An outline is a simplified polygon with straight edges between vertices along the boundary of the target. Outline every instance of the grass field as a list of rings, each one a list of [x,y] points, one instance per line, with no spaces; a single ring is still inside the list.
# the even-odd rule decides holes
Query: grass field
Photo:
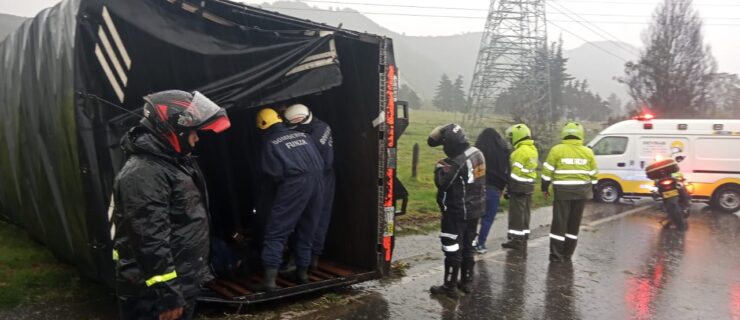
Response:
[[[411,110],[410,125],[398,142],[398,177],[408,190],[410,195],[407,215],[397,218],[397,230],[400,235],[426,232],[436,230],[440,214],[436,202],[436,188],[433,181],[433,173],[435,162],[445,157],[441,147],[431,148],[427,146],[427,138],[430,131],[437,126],[451,122],[462,123],[462,116],[447,112],[420,110]],[[486,121],[485,126],[495,128],[500,134],[511,124],[504,118],[493,118]],[[415,178],[411,176],[412,148],[417,142],[420,148],[419,157],[419,163],[417,169],[418,174]],[[533,198],[533,203],[535,207],[548,205],[540,193],[536,192]],[[469,130],[465,127],[469,140],[473,144],[480,128]],[[500,210],[505,210],[508,206],[508,201],[502,200]]]
[[[85,299],[107,294],[108,290],[101,286],[80,278],[75,268],[56,259],[47,248],[29,238],[25,231],[7,223],[0,221],[0,310],[14,307],[21,304],[49,302]]]

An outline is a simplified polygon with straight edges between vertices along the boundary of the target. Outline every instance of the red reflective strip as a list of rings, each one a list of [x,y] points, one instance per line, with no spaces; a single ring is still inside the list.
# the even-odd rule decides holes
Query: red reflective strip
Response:
[[[220,117],[206,126],[201,128],[200,130],[207,131],[209,130],[215,132],[215,133],[219,133],[229,128],[230,128],[231,124],[229,118],[227,117]]]
[[[191,105],[191,103],[186,101],[174,100],[169,101],[173,104],[175,104],[181,106],[185,108],[189,108]]]
[[[386,207],[390,207],[394,206],[393,196],[394,194],[394,183],[395,169],[391,168],[387,168],[386,171],[386,194],[384,198],[384,206]]]
[[[168,118],[167,113],[168,108],[167,105],[162,105],[160,104],[159,106],[158,104],[156,109],[160,117],[160,119],[165,120],[169,119]]]
[[[392,257],[391,244],[391,237],[389,236],[387,236],[383,238],[383,246],[385,250],[385,261],[386,261],[390,262]]]
[[[176,152],[179,153],[181,152],[181,148],[179,142],[175,133],[171,132],[167,136],[167,138],[172,145]]]
[[[394,91],[395,79],[395,66],[391,64],[388,68],[387,77],[387,84],[386,93],[387,97],[386,122],[388,128],[387,145],[388,148],[394,148],[396,144],[395,133],[395,124],[396,112]]]

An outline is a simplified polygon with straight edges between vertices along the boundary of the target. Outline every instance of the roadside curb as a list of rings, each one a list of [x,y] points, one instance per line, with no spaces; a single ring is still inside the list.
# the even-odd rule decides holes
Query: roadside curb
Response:
[[[645,205],[638,207],[618,214],[590,222],[581,226],[581,229],[593,227],[611,221],[642,211],[646,210],[652,206],[650,205]]]

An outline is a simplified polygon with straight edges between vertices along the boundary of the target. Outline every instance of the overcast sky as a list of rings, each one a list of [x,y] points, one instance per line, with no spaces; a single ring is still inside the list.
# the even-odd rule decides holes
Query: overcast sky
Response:
[[[566,48],[572,48],[582,45],[586,41],[620,40],[638,47],[642,46],[641,35],[646,28],[654,8],[663,0],[548,0],[547,13],[549,22],[548,32],[552,41],[562,34]],[[370,18],[388,29],[408,35],[449,35],[467,32],[481,31],[484,26],[486,13],[490,5],[490,0],[466,0],[462,1],[440,0],[324,0],[320,1],[303,1],[322,9],[349,7],[364,13]],[[740,0],[694,0],[695,5],[705,20],[705,41],[710,45],[718,62],[720,71],[740,73],[740,42],[737,35],[740,34]],[[0,13],[5,13],[23,16],[33,16],[39,11],[58,2],[57,0],[0,0]],[[258,4],[265,2],[264,0],[244,0],[245,3]],[[618,48],[606,46],[605,50],[614,50]],[[582,24],[572,20],[582,21]]]

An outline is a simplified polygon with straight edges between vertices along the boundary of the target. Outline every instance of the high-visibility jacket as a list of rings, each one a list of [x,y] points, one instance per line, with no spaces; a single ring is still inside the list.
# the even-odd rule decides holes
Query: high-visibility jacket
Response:
[[[593,152],[590,148],[583,146],[582,140],[563,140],[562,143],[555,146],[551,149],[543,166],[542,175],[542,180],[549,182],[556,186],[563,186],[586,185],[597,184],[597,179],[596,174],[598,173],[597,166]]]
[[[510,159],[511,170],[510,177],[511,183],[520,184],[534,184],[537,175],[536,170],[538,166],[538,153],[533,140],[525,140],[516,144],[515,149],[511,154]]]

